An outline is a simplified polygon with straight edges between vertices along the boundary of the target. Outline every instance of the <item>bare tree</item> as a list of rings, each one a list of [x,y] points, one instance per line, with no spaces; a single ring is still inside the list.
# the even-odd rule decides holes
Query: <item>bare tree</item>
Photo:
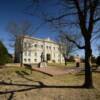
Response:
[[[11,39],[13,43],[12,45],[11,43],[12,47],[16,48],[15,49],[15,62],[20,62],[20,65],[22,68],[23,64],[23,52],[28,48],[30,47],[25,48],[27,47],[24,47],[24,46],[23,42],[24,44],[24,39],[26,35],[31,35],[32,25],[29,21],[23,20],[25,21],[23,21],[19,23],[15,22],[17,21],[10,22],[7,26],[7,31],[10,33]]]
[[[59,49],[65,59],[65,66],[66,64],[66,59],[67,61],[71,53],[74,53],[72,52],[76,51],[76,46],[72,43],[66,39],[64,34],[59,34],[59,36],[57,38],[57,42],[59,45]]]
[[[40,14],[40,10],[41,11],[45,18],[45,21],[52,23],[56,26],[62,25],[62,33],[66,34],[66,38],[73,43],[80,49],[84,49],[85,51],[85,81],[83,86],[88,88],[92,88],[93,86],[92,73],[91,64],[90,66],[90,61],[92,53],[91,42],[94,36],[98,37],[99,33],[98,29],[99,30],[100,30],[98,26],[100,23],[100,13],[99,15],[100,9],[100,0],[49,0],[51,1],[45,0],[31,0],[34,2],[33,5],[37,6],[38,10],[39,8],[38,14]],[[81,38],[80,42],[76,41],[69,36],[68,33],[70,33],[72,35],[76,35],[80,34],[80,38]],[[45,9],[42,7],[46,7]],[[54,5],[51,6],[51,4],[52,4]],[[49,3],[50,5],[48,5]],[[48,7],[48,11],[47,9]],[[51,11],[52,9],[52,13]],[[32,13],[31,14],[32,16]],[[72,30],[74,31],[71,31]]]

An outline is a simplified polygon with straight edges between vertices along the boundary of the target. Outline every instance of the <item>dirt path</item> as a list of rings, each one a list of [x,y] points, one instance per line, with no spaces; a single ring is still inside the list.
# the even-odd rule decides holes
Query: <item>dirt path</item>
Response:
[[[77,68],[79,69],[73,68],[69,69],[71,68],[62,68],[48,67],[44,67],[40,68],[34,67],[33,70],[41,72],[45,74],[47,74],[51,76],[60,75],[62,75],[70,73],[76,73],[81,71],[83,69],[81,68]]]

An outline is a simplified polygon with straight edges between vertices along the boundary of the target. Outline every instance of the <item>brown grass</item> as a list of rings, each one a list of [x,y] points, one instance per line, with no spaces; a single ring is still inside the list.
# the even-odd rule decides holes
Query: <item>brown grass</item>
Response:
[[[94,85],[95,88],[91,89],[75,88],[69,88],[69,86],[79,86],[83,84],[84,80],[84,73],[72,74],[63,75],[51,77],[47,75],[37,72],[33,71],[31,75],[30,70],[22,68],[13,67],[10,67],[6,68],[0,69],[0,79],[2,84],[0,86],[0,100],[100,100],[100,73],[93,73],[93,77]],[[11,85],[6,84],[5,86],[2,82],[3,81],[10,84]],[[18,86],[18,84],[22,84],[22,86]],[[18,91],[18,90],[22,90],[23,91]],[[25,86],[26,85],[28,86]]]

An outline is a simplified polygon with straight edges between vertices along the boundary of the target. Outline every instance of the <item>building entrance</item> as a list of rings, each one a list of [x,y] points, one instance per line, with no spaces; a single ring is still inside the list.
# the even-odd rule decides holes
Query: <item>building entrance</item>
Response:
[[[51,55],[49,54],[46,55],[47,61],[50,61],[51,59]]]

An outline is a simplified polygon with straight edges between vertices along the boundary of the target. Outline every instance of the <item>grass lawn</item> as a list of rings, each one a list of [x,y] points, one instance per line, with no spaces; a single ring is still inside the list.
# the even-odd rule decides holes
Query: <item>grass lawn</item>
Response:
[[[70,66],[71,67],[75,66],[75,62],[67,62],[67,65],[63,64],[65,63],[58,64],[60,63],[50,63],[47,65],[52,66],[63,67],[67,66],[65,67]]]
[[[100,100],[100,73],[93,73],[93,79],[95,88],[91,89],[86,89],[71,87],[69,86],[79,86],[83,84],[84,80],[84,73],[73,74],[69,74],[57,76],[52,77],[44,74],[42,73],[37,72],[33,71],[31,75],[31,71],[27,69],[18,67],[8,67],[6,68],[0,69],[0,100]]]
[[[66,66],[63,62],[63,64],[55,63],[50,63],[47,65],[53,67],[66,68],[75,68],[76,67],[76,63],[74,62],[67,62],[67,64]],[[80,64],[81,68],[84,64],[82,63]]]

